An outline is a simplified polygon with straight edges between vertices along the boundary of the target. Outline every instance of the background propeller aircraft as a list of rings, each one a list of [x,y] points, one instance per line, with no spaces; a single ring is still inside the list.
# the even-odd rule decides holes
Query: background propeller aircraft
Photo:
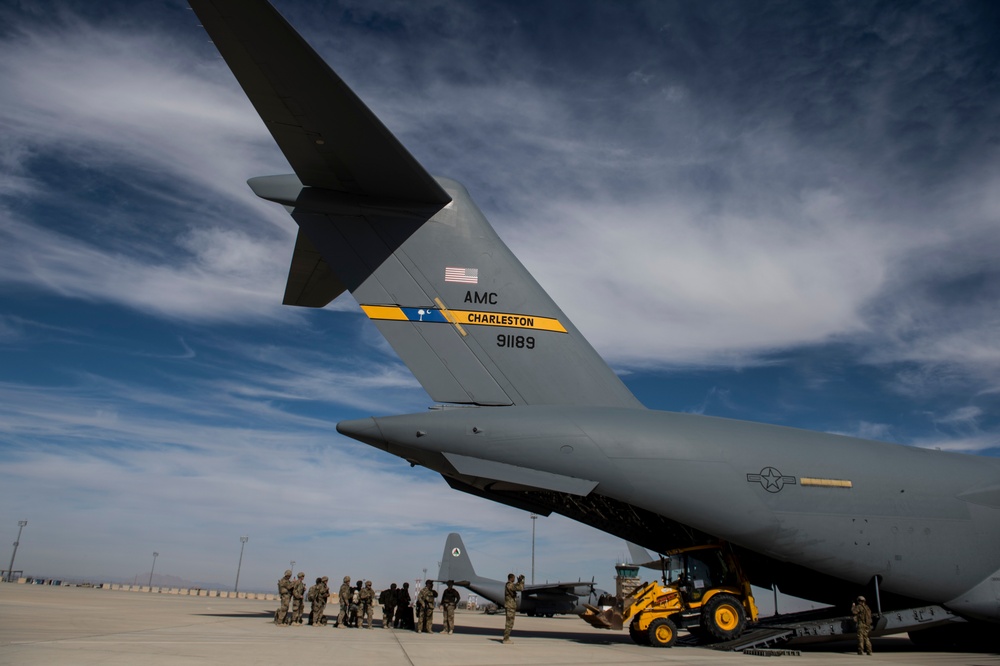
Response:
[[[552,616],[556,614],[581,614],[586,611],[584,604],[596,605],[601,596],[608,593],[594,587],[593,582],[576,581],[538,584],[525,583],[523,591],[518,594],[518,611],[527,615]],[[496,580],[477,575],[461,537],[458,533],[450,533],[446,540],[438,576],[439,582],[452,581],[457,585],[476,593],[502,608],[504,604],[506,579]]]

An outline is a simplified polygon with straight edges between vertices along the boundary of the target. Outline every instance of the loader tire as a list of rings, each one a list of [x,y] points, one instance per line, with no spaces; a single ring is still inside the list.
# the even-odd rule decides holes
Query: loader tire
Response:
[[[701,627],[717,640],[724,641],[736,638],[744,631],[746,620],[742,605],[737,598],[728,594],[718,594],[706,603],[702,610]]]
[[[652,621],[647,632],[648,640],[649,644],[655,647],[670,647],[674,645],[677,639],[677,628],[673,621],[668,618],[658,618]]]

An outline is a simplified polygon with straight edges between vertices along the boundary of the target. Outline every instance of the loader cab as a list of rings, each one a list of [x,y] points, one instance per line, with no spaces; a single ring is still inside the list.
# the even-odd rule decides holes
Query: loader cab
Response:
[[[671,555],[665,570],[670,575],[666,579],[668,585],[676,586],[684,599],[689,605],[698,605],[707,590],[722,587],[738,587],[740,583],[739,576],[732,563],[727,562],[727,553],[717,546],[691,548]]]

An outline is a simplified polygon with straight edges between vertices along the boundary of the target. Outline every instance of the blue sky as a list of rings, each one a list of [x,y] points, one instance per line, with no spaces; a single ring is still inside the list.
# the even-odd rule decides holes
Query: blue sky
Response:
[[[509,245],[648,407],[768,422],[982,455],[1000,451],[1000,270],[1000,9],[992,3],[606,2],[281,2],[274,3],[432,173],[461,180]],[[480,573],[497,576],[530,567],[531,522],[526,514],[452,491],[435,475],[336,434],[338,420],[424,410],[430,400],[347,295],[321,312],[280,305],[296,227],[281,207],[254,198],[245,179],[290,170],[186,4],[179,2],[52,2],[0,4],[0,544],[14,541],[18,520],[28,519],[15,566],[40,575],[130,578],[147,570],[157,550],[157,572],[231,585],[242,533],[249,535],[240,586],[269,588],[292,559],[309,575],[364,576],[384,585],[435,570],[446,533],[461,530]],[[537,520],[536,579],[592,577],[609,586],[622,542],[557,516]]]

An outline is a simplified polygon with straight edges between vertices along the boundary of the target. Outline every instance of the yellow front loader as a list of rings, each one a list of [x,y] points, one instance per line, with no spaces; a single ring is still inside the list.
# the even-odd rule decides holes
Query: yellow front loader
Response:
[[[722,544],[681,549],[669,552],[663,561],[663,583],[655,581],[639,585],[631,592],[623,593],[619,584],[619,596],[607,600],[608,604],[601,608],[588,605],[582,619],[599,628],[622,629],[627,622],[631,638],[638,644],[668,647],[676,642],[678,629],[686,629],[689,633],[705,635],[716,642],[738,638],[748,624],[757,622],[758,614],[749,583],[744,576],[737,560],[730,549]]]

